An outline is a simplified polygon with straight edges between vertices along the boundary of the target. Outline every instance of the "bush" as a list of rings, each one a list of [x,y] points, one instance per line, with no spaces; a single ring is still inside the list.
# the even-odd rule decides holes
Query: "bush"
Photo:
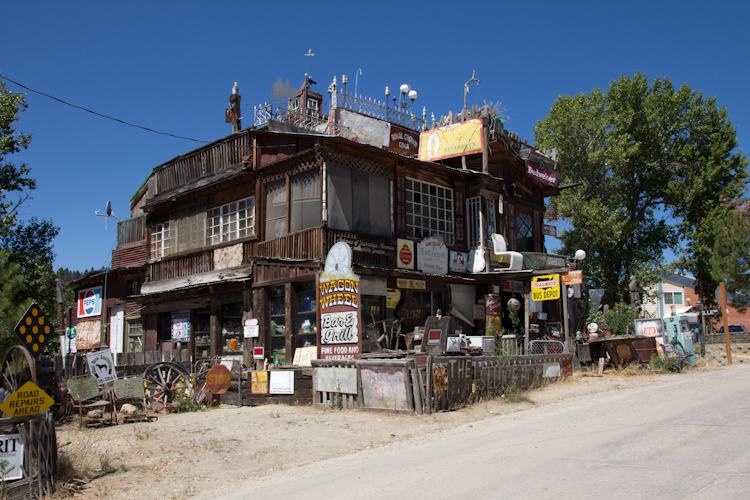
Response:
[[[676,360],[673,358],[666,357],[657,355],[658,354],[652,354],[649,364],[649,369],[661,373],[680,373],[681,370]]]

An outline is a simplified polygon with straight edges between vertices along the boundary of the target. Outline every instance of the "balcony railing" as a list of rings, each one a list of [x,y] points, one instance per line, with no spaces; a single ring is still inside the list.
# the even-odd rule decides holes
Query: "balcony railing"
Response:
[[[339,108],[353,111],[368,116],[408,128],[417,131],[421,131],[425,129],[425,122],[415,114],[400,110],[395,107],[390,107],[379,102],[347,94],[337,91],[336,96],[336,106]]]
[[[248,134],[242,134],[219,144],[214,144],[192,153],[188,154],[155,169],[149,185],[149,196],[153,197],[190,184],[201,178],[221,172],[242,163],[249,163],[252,159],[250,139]]]
[[[117,248],[132,243],[144,242],[146,236],[145,225],[145,216],[141,216],[133,219],[124,220],[118,222],[117,231]]]
[[[157,262],[149,264],[149,276],[151,281],[159,281],[190,276],[214,270],[213,249],[208,249],[200,252],[182,256],[169,257]]]

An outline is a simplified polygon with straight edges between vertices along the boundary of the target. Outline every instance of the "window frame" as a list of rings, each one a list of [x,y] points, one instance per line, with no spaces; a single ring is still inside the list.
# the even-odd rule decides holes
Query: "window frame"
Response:
[[[454,207],[455,199],[453,188],[412,178],[407,176],[405,184],[406,210],[406,225],[407,237],[421,240],[430,236],[443,236],[446,245],[453,245],[455,240],[455,211]],[[437,227],[425,227],[421,221],[426,218],[430,222],[435,221]],[[439,218],[440,210],[449,217]],[[433,197],[436,203],[434,207],[430,203]],[[440,229],[440,222],[444,222],[444,229]],[[427,203],[423,203],[423,197],[427,196]],[[420,188],[418,193],[415,188],[417,183]],[[419,215],[415,210],[418,204],[419,208]],[[426,207],[428,213],[425,218],[424,211]],[[420,221],[420,225],[416,225],[417,217]],[[440,201],[443,201],[443,207],[440,206]],[[445,195],[440,195],[441,190]],[[433,208],[435,213],[433,217]]]
[[[207,245],[216,245],[241,239],[256,236],[256,214],[255,195],[239,200],[238,200],[219,206],[207,210],[206,223],[206,241]],[[240,214],[243,210],[246,216],[241,219]],[[242,229],[240,226],[242,221],[246,224]],[[244,202],[244,208],[239,208]],[[239,234],[244,230],[246,234]],[[249,208],[251,202],[253,208]],[[217,234],[213,234],[216,230]]]

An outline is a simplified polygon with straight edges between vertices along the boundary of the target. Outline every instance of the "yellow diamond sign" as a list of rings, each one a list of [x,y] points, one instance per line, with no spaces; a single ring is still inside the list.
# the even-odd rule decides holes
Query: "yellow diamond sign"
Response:
[[[39,414],[43,412],[54,404],[54,400],[34,383],[30,381],[27,382],[0,405],[0,409],[5,413],[11,417],[19,417]]]
[[[51,325],[44,315],[40,307],[37,303],[33,303],[28,309],[15,328],[15,332],[23,344],[27,347],[34,357],[38,357],[42,352],[45,346],[53,336],[53,329]]]

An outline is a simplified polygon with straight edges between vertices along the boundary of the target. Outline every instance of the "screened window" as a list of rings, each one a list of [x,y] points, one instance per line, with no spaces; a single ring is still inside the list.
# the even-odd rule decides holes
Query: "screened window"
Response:
[[[683,296],[682,292],[663,292],[665,305],[683,305]]]
[[[390,182],[388,178],[328,163],[327,169],[328,225],[333,228],[388,237],[392,235],[390,220],[391,209],[390,205],[391,195]]]
[[[249,198],[228,204],[210,210],[208,224],[208,242],[213,245],[253,235],[255,234],[255,197],[249,197]]]
[[[139,317],[126,320],[127,336],[128,349],[127,352],[143,352],[143,319]]]
[[[420,239],[430,236],[443,236],[445,243],[449,245],[453,244],[453,193],[452,189],[412,179],[407,178],[405,183],[406,187],[406,219],[407,233],[409,237]]]
[[[286,233],[286,179],[279,179],[279,180],[268,183],[266,189],[266,239],[272,239],[284,236]]]
[[[291,200],[290,215],[290,232],[297,232],[302,230],[320,226],[320,176],[319,169],[316,168],[290,177],[290,190]]]
[[[520,212],[516,212],[516,251],[521,252],[529,252],[533,251],[533,234],[532,215]]]

